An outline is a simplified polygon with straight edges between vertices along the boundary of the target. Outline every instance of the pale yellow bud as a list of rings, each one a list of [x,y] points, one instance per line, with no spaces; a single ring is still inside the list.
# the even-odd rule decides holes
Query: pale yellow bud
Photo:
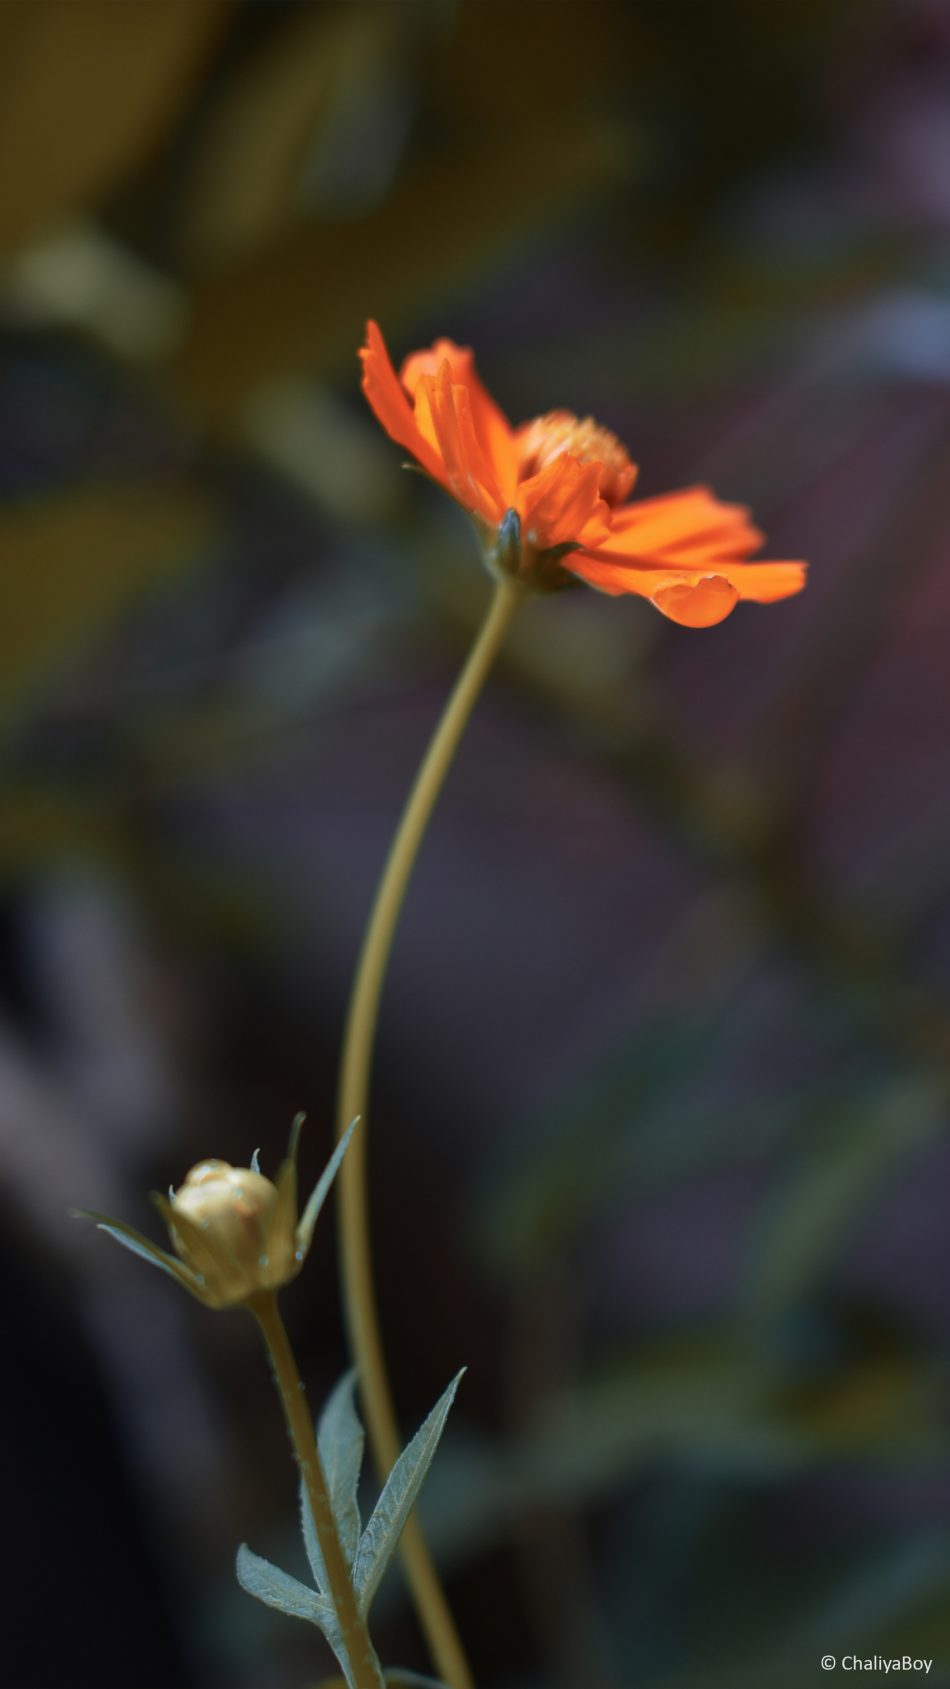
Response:
[[[180,1189],[166,1197],[156,1194],[152,1197],[168,1228],[175,1255],[157,1247],[135,1229],[103,1214],[80,1211],[133,1253],[157,1265],[208,1307],[225,1308],[254,1302],[258,1296],[271,1294],[297,1276],[308,1254],[317,1219],[357,1123],[354,1119],[341,1138],[298,1220],[297,1207],[296,1152],[303,1115],[297,1115],[292,1126],[288,1152],[272,1183],[258,1170],[256,1153],[251,1168],[236,1168],[220,1160],[205,1160],[191,1169]]]
[[[192,1168],[180,1189],[170,1195],[166,1217],[175,1250],[183,1263],[194,1273],[207,1303],[218,1308],[241,1303],[260,1291],[277,1289],[295,1276],[301,1264],[296,1242],[296,1212],[281,1201],[277,1187],[259,1172],[211,1159]]]

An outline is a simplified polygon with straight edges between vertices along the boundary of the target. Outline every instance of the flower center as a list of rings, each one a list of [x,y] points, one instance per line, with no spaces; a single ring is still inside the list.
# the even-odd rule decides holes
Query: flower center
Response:
[[[589,417],[580,419],[568,411],[553,411],[535,419],[520,431],[520,480],[526,480],[537,474],[562,454],[568,454],[580,463],[600,463],[602,470],[599,487],[599,496],[612,506],[620,505],[627,497],[633,485],[637,471],[624,446],[612,432]]]

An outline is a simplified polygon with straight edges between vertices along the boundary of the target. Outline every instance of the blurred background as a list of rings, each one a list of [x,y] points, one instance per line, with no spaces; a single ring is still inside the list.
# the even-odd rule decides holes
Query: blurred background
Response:
[[[243,1596],[232,1573],[239,1541],[302,1573],[287,1442],[250,1322],[209,1314],[66,1212],[86,1204],[160,1234],[146,1199],[206,1155],[276,1166],[295,1110],[308,1110],[301,1176],[308,1187],[327,1155],[344,1003],[371,894],[404,793],[487,596],[473,535],[449,499],[401,465],[359,396],[355,350],[372,313],[399,357],[443,334],[475,347],[483,376],[514,420],[561,406],[592,413],[629,444],[647,494],[701,481],[755,508],[773,556],[811,559],[807,593],[699,634],[670,625],[645,604],[574,591],[529,607],[481,704],[431,831],[403,920],[383,1009],[370,1144],[381,1305],[399,1410],[409,1433],[461,1363],[469,1370],[422,1509],[483,1689],[795,1689],[819,1681],[822,1652],[934,1656],[930,1683],[950,1682],[950,1472],[948,1468],[950,953],[950,14],[940,0],[680,0],[82,0],[9,0],[0,9],[0,481],[2,809],[0,1092],[7,1610],[1,1668],[8,1689],[295,1689],[330,1672],[320,1636]],[[285,1309],[316,1406],[345,1364],[331,1215]],[[397,1575],[379,1600],[378,1643],[386,1661],[427,1668]]]

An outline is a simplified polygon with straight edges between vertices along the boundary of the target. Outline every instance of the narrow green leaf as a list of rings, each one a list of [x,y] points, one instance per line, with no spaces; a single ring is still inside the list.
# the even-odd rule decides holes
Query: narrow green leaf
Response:
[[[101,1230],[131,1252],[169,1275],[185,1288],[197,1295],[199,1291],[193,1276],[185,1266],[133,1228],[100,1213],[86,1210],[73,1210],[74,1217],[90,1219]]]
[[[287,1153],[285,1159],[296,1167],[300,1135],[306,1120],[306,1112],[299,1111],[294,1115],[291,1125]]]
[[[360,1542],[354,1569],[354,1584],[362,1612],[366,1614],[414,1504],[432,1460],[464,1370],[453,1380],[420,1429],[394,1465]]]
[[[342,1136],[312,1194],[301,1217],[297,1231],[298,1247],[306,1254],[309,1249],[315,1224],[348,1147],[351,1138],[359,1119],[357,1115]]]
[[[348,1685],[353,1689],[353,1681],[335,1612],[330,1602],[249,1549],[245,1543],[239,1547],[236,1559],[236,1573],[239,1584],[249,1594],[277,1611],[315,1624],[322,1632],[340,1664]]]
[[[365,1441],[364,1432],[355,1408],[356,1370],[351,1368],[339,1381],[328,1400],[318,1425],[318,1445],[343,1549],[348,1564],[352,1565],[359,1546],[361,1523],[358,1501],[358,1487]]]
[[[352,1567],[358,1549],[361,1525],[357,1495],[365,1439],[363,1429],[355,1410],[354,1399],[356,1372],[351,1370],[341,1378],[329,1399],[317,1427],[318,1448],[347,1565]],[[304,1484],[300,1482],[299,1501],[303,1540],[313,1576],[318,1588],[326,1594],[329,1589],[323,1558]]]
[[[238,1581],[245,1591],[276,1610],[314,1623],[322,1630],[335,1627],[336,1621],[330,1603],[303,1584],[242,1544],[237,1552],[236,1569]]]

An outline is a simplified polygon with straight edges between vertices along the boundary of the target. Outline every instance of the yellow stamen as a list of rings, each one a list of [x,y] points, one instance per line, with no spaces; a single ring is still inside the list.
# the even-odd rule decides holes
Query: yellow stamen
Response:
[[[599,462],[603,470],[599,488],[600,496],[611,506],[619,505],[627,498],[636,477],[636,468],[617,436],[588,416],[582,419],[567,411],[552,411],[526,424],[519,436],[521,459],[519,480],[528,480],[564,453],[581,463]]]

